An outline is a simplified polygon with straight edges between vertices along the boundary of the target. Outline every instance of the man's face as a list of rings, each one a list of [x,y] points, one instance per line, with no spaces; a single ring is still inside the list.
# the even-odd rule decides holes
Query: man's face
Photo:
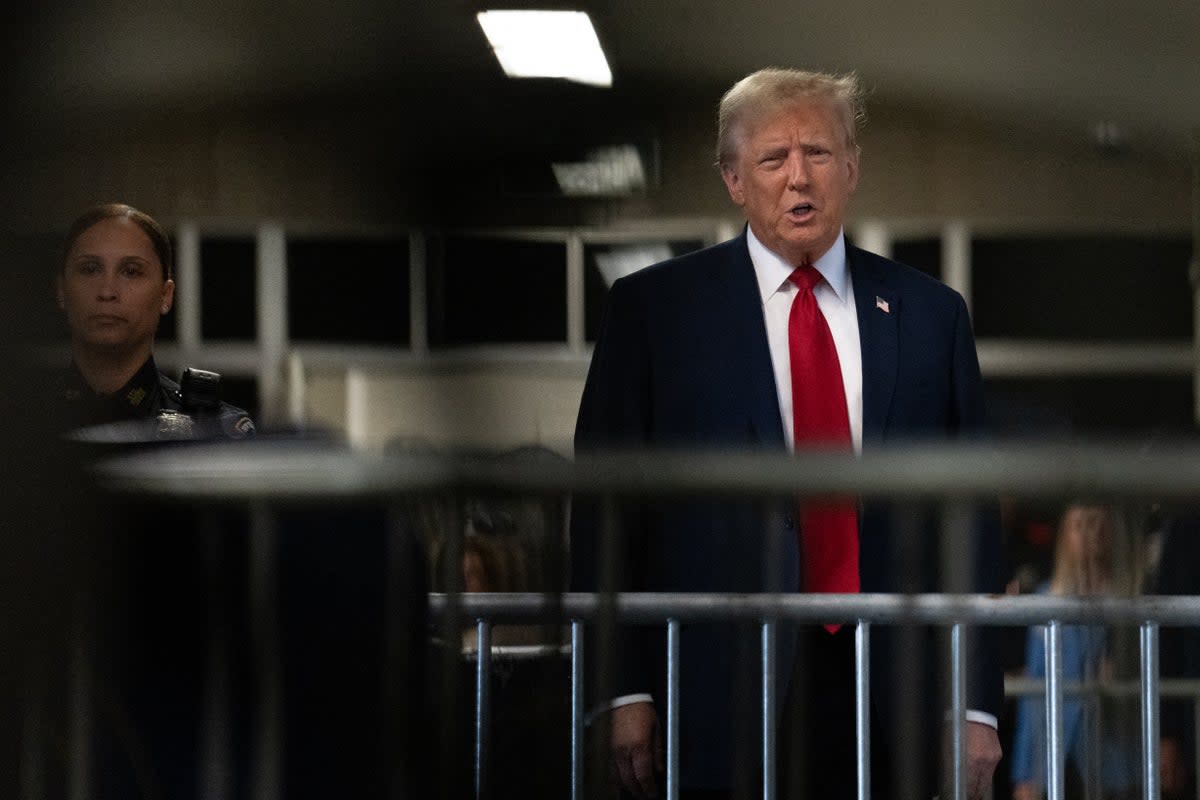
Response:
[[[722,175],[733,202],[742,207],[752,232],[765,246],[793,265],[815,261],[832,246],[843,226],[848,201],[858,182],[858,149],[849,146],[839,109],[832,101],[816,98],[794,102],[763,118],[747,122],[742,129],[738,151],[734,159],[722,167]]]
[[[125,352],[147,349],[152,345],[160,315],[170,308],[173,298],[174,282],[163,278],[163,268],[148,236],[135,222],[124,218],[104,219],[84,231],[71,246],[58,282],[59,304],[65,311],[73,342],[77,346]]]

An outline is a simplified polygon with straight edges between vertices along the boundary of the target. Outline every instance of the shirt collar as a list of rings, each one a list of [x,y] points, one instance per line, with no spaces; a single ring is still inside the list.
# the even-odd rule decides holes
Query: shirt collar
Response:
[[[747,241],[750,257],[755,271],[763,304],[777,291],[784,286],[795,267],[770,250],[756,238],[752,230],[747,226],[746,231]],[[840,231],[834,243],[813,265],[822,276],[842,302],[846,302],[848,270],[844,236]]]

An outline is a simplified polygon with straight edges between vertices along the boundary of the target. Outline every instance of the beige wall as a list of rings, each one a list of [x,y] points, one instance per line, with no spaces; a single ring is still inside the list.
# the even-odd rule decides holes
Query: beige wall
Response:
[[[378,97],[354,101],[317,101],[252,109],[217,109],[159,114],[147,112],[80,115],[25,143],[14,181],[28,191],[12,219],[26,231],[58,230],[82,207],[101,199],[120,198],[145,207],[167,221],[190,218],[459,225],[514,224],[597,224],[659,216],[709,216],[732,213],[713,164],[713,97],[668,99],[668,106],[645,99],[596,107],[594,129],[653,131],[661,153],[661,185],[642,198],[622,201],[578,201],[510,196],[505,188],[527,166],[530,132],[556,120],[504,120],[504,108],[482,109],[473,125],[438,120],[440,112],[400,98]],[[1188,159],[1134,151],[1121,157],[1102,154],[1088,143],[1084,131],[1040,131],[893,107],[875,102],[862,135],[863,179],[852,212],[858,217],[937,219],[951,217],[1019,225],[1188,229],[1191,185]]]
[[[387,446],[478,448],[500,451],[536,444],[569,456],[586,364],[548,366],[529,361],[525,363],[488,363],[456,367],[385,369],[312,370],[308,376],[305,406],[309,425],[344,433],[353,445],[375,449]]]

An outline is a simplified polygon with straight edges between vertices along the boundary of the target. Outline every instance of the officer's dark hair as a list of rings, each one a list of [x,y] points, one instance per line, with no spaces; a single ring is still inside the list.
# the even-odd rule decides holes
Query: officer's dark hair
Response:
[[[129,205],[118,203],[106,203],[91,207],[74,220],[70,227],[64,243],[59,269],[65,269],[67,256],[77,240],[83,233],[99,222],[110,219],[126,218],[135,223],[148,237],[162,267],[164,280],[173,279],[172,251],[169,238],[160,224],[149,215]]]

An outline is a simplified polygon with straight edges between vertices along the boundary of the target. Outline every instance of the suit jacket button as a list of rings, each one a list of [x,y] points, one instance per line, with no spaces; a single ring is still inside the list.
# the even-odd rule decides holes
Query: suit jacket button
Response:
[[[794,529],[795,525],[795,519],[790,515],[786,515],[783,520],[785,529],[790,530]]]

